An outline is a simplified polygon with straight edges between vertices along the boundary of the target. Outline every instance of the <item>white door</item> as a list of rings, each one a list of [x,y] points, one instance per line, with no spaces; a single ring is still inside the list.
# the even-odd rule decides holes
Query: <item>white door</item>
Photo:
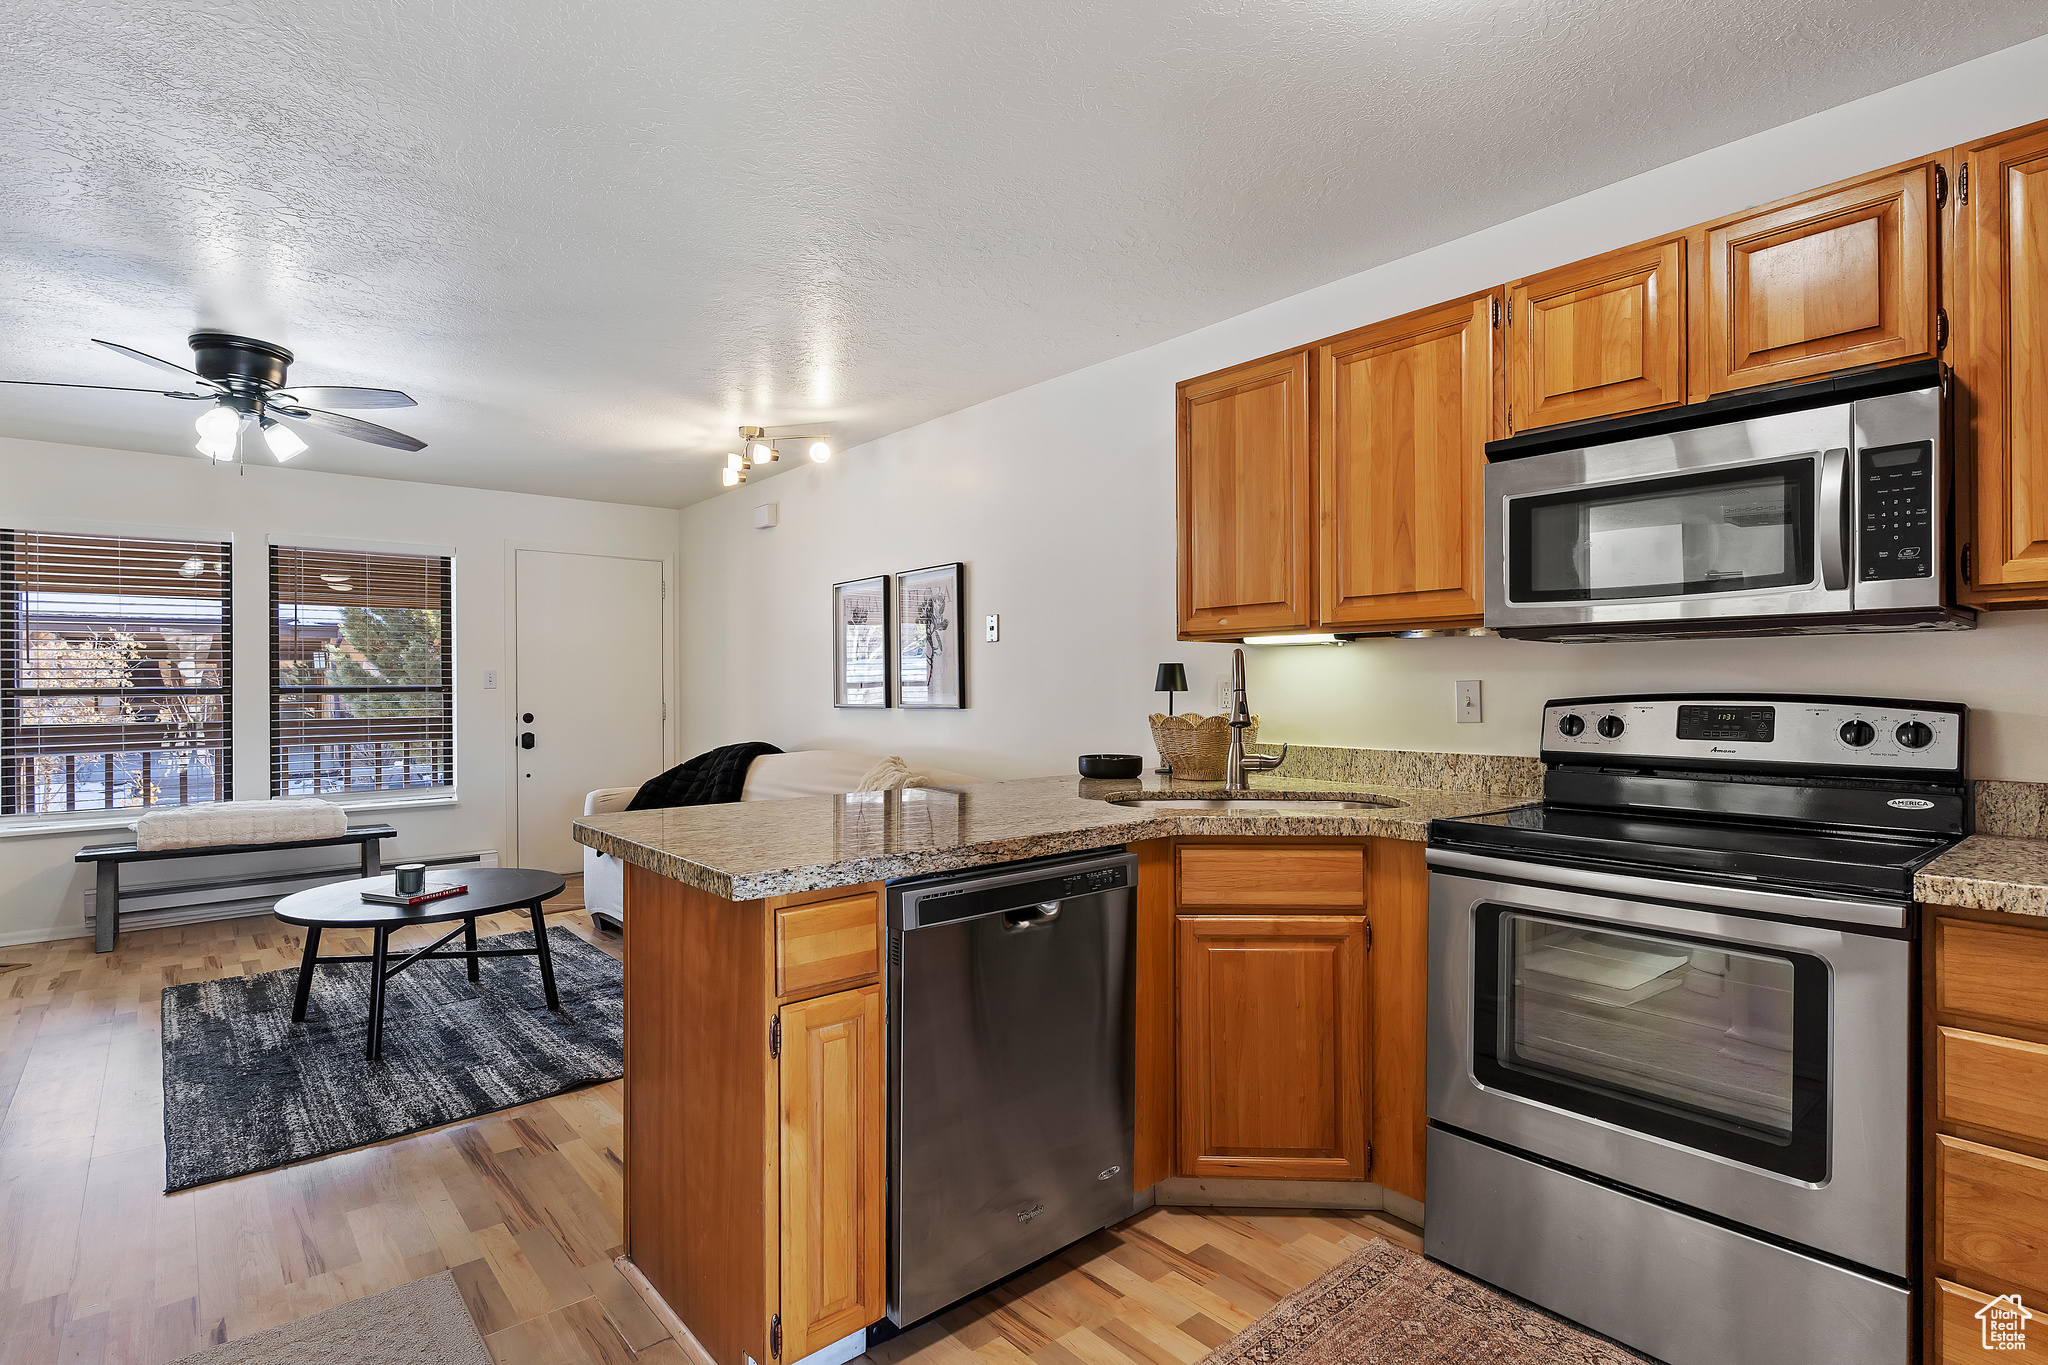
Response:
[[[570,835],[589,790],[636,785],[664,769],[664,637],[663,566],[658,560],[521,550],[516,552],[516,692],[513,735],[517,782],[517,865],[560,872],[580,871],[581,848]]]

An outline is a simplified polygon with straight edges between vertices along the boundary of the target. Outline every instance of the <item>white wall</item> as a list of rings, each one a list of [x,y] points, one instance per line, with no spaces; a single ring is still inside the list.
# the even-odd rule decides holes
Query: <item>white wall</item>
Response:
[[[510,556],[516,546],[653,557],[674,564],[678,518],[676,511],[321,473],[257,464],[241,472],[192,459],[0,438],[0,526],[82,529],[87,521],[134,530],[161,527],[215,531],[234,541],[236,795],[247,800],[267,796],[267,537],[308,537],[451,547],[455,550],[458,802],[452,806],[361,816],[394,824],[400,835],[385,844],[385,859],[498,849],[509,864],[514,846]],[[119,830],[10,837],[0,823],[0,945],[84,933],[82,893],[91,883],[92,867],[74,865],[71,855],[86,844],[121,841]],[[199,878],[263,866],[256,860],[193,860],[128,868],[123,885]],[[272,857],[271,864],[318,865],[348,861],[346,849]],[[499,689],[482,688],[485,669],[500,671]],[[606,661],[592,659],[592,676],[602,679]]]
[[[683,629],[684,751],[755,737],[785,746],[862,748],[998,777],[1071,771],[1078,752],[1151,752],[1144,718],[1160,701],[1149,689],[1157,662],[1186,661],[1195,689],[1184,705],[1215,710],[1213,679],[1227,668],[1227,647],[1174,641],[1173,384],[1187,378],[1934,150],[2048,117],[2048,37],[1662,168],[1130,355],[1020,391],[684,510]],[[2048,612],[1989,616],[1975,634],[1569,646],[1481,639],[1364,642],[1340,648],[1251,650],[1252,702],[1266,719],[1262,739],[1533,754],[1538,704],[1548,696],[1700,685],[1958,699],[1979,709],[1972,764],[1976,776],[2048,780]],[[831,709],[831,582],[957,559],[967,561],[969,710],[842,712]],[[1487,682],[1485,724],[1452,724],[1452,683],[1466,677]],[[751,508],[779,502],[781,526],[753,530]],[[1002,642],[980,644],[982,615],[1002,614]]]

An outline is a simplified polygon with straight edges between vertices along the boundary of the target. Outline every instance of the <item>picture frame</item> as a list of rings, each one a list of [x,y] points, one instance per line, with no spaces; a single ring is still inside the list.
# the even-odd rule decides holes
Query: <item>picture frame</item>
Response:
[[[884,709],[891,704],[890,652],[892,647],[890,578],[887,574],[832,584],[832,604],[834,627],[834,707],[842,709]]]
[[[896,682],[898,705],[908,709],[964,709],[967,704],[964,687],[964,563],[955,562],[902,572],[896,576]]]

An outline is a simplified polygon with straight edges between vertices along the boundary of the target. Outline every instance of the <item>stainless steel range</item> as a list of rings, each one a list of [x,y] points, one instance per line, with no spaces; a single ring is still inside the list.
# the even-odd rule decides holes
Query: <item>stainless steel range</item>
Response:
[[[1500,814],[1433,822],[1431,837],[1427,1253],[1674,1365],[1907,1365],[1912,1356],[1914,872],[1968,832],[1963,706],[1830,697],[1707,694],[1609,697],[1551,702],[1544,713],[1545,802]]]

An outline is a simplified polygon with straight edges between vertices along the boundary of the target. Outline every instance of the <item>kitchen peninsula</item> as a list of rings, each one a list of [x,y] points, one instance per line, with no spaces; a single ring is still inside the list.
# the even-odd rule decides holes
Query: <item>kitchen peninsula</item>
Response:
[[[1394,754],[1379,774],[1439,787],[1260,774],[1254,793],[1366,802],[1362,809],[1195,811],[1121,804],[1135,798],[1218,794],[1217,785],[1053,778],[615,814],[578,821],[576,839],[627,862],[626,1208],[628,1257],[718,1365],[798,1361],[884,1316],[884,881],[1121,845],[1137,854],[1135,1185],[1141,1192],[1199,1180],[1212,1192],[1246,1180],[1287,1181],[1290,1198],[1419,1215],[1423,1195],[1424,979],[1427,953],[1425,839],[1432,818],[1497,810],[1536,797],[1537,766],[1530,760]],[[1254,970],[1211,970],[1241,944],[1258,944]],[[1360,775],[1307,752],[1288,769]],[[1199,1043],[1228,1033],[1234,1052]]]

